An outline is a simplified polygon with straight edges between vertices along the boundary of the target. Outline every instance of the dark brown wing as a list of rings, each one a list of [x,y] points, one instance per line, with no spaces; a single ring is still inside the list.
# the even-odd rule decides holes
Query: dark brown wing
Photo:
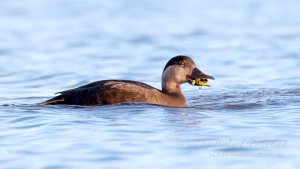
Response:
[[[101,81],[98,81],[90,83],[86,85],[81,86],[77,88],[63,91],[55,93],[58,94],[62,94],[66,93],[83,89],[94,88],[108,88],[112,86],[113,85],[118,84],[122,84],[126,83],[139,86],[146,89],[157,89],[147,84],[141,82],[129,80],[105,80]]]
[[[105,80],[103,81],[99,81],[88,84],[74,89],[58,92],[60,95],[42,103],[42,105],[61,104],[84,105],[101,105],[118,103],[125,102],[133,102],[146,101],[148,96],[149,90],[155,93],[160,92],[159,90],[149,85],[140,82],[127,80]]]

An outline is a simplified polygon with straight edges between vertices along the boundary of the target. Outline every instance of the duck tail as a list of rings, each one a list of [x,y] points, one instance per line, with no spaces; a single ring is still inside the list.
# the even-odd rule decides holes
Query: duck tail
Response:
[[[62,95],[58,95],[60,96],[57,96],[53,98],[43,102],[37,104],[40,105],[48,105],[63,104],[65,100],[65,99]]]

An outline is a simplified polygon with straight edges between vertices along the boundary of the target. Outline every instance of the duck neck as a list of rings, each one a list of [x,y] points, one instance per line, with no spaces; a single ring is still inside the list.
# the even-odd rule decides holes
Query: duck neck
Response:
[[[178,95],[183,96],[180,86],[180,85],[172,80],[168,79],[162,78],[162,92],[168,94]]]
[[[167,106],[181,107],[185,107],[186,105],[186,101],[184,95],[183,95],[179,84],[175,82],[170,80],[162,79],[162,90],[164,101],[165,101]]]

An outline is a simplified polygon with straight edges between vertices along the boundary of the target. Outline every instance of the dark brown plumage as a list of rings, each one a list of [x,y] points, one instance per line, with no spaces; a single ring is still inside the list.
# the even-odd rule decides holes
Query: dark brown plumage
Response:
[[[127,80],[106,80],[94,82],[74,89],[58,92],[60,95],[53,98],[47,101],[40,103],[42,105],[67,104],[72,105],[104,105],[121,103],[128,102],[141,102],[160,105],[178,107],[182,107],[186,106],[185,98],[182,93],[180,88],[180,84],[187,82],[192,79],[203,78],[210,79],[214,79],[214,78],[203,73],[198,69],[192,59],[187,56],[176,56],[170,60],[166,65],[163,72],[162,77],[162,90],[157,89],[149,85],[140,82]]]

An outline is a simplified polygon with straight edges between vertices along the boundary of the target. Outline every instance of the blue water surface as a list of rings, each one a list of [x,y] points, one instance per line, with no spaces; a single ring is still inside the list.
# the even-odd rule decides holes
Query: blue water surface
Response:
[[[45,169],[90,168],[113,169],[119,168],[138,169],[154,169],[247,168],[251,169],[256,168],[299,168],[300,113],[300,2],[296,0],[212,0],[190,0],[186,1],[164,0],[96,0],[92,1],[76,0],[0,0],[0,169]],[[160,89],[162,68],[170,58],[180,54],[192,56],[200,69],[217,79],[210,82],[213,87],[200,89],[186,84],[182,85],[188,106],[184,108],[173,108],[142,104],[128,104],[97,107],[63,106],[38,106],[37,103],[53,97],[56,92],[80,86],[93,81],[108,79],[124,79],[142,81]]]

